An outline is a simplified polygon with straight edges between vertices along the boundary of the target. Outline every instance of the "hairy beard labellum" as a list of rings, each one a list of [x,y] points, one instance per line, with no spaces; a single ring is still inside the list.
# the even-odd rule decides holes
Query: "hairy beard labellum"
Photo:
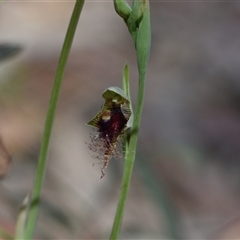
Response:
[[[123,91],[123,90],[117,87],[111,87],[106,89],[102,95],[105,101],[101,109],[97,114],[87,125],[94,127],[97,131],[97,134],[91,137],[92,142],[89,145],[89,149],[98,154],[96,157],[98,159],[102,162],[101,170],[102,174],[100,180],[106,175],[104,171],[107,167],[111,158],[116,155],[117,147],[118,144],[125,131],[131,126],[132,122],[132,114],[130,108],[130,101]]]

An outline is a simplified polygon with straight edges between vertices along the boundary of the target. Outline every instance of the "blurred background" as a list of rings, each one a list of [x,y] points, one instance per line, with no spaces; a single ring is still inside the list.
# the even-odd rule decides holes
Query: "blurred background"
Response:
[[[240,238],[240,63],[240,2],[202,2],[152,1],[151,5],[152,35],[152,48],[147,78],[146,98],[139,139],[137,157],[121,233],[121,239],[233,239]],[[126,60],[130,64],[132,99],[135,104],[137,88],[137,70],[133,45],[124,22],[115,12],[111,1],[89,1],[85,3],[69,58],[61,93],[51,141],[41,207],[35,235],[37,239],[105,239],[109,237],[118,199],[123,167],[123,159],[112,159],[103,180],[99,181],[101,173],[98,165],[92,166],[95,161],[89,152],[86,142],[90,142],[91,129],[85,125],[99,110],[103,101],[101,94],[108,86],[121,86],[122,70]],[[2,142],[12,157],[7,174],[0,180],[0,228],[13,233],[20,204],[31,189],[33,183],[46,113],[60,52],[74,3],[70,1],[3,1],[0,5],[0,94],[0,134]],[[1,150],[0,174],[9,163],[6,151]]]

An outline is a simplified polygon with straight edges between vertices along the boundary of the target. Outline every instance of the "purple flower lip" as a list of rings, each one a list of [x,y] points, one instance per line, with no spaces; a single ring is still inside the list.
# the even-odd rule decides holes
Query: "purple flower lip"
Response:
[[[105,102],[101,109],[93,119],[86,124],[96,128],[97,132],[95,136],[91,137],[92,142],[89,146],[89,149],[98,154],[97,158],[103,163],[101,169],[102,174],[100,180],[106,175],[104,171],[107,167],[111,158],[115,156],[117,150],[117,146],[121,139],[124,134],[125,130],[131,126],[132,114],[130,108],[130,102],[123,90],[117,87],[109,87],[102,95],[105,100]]]

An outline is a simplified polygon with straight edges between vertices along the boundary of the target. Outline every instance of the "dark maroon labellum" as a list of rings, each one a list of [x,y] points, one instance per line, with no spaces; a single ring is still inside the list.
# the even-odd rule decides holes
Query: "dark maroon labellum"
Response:
[[[110,118],[109,120],[105,120],[101,118],[98,123],[98,132],[100,133],[99,136],[101,138],[108,139],[111,145],[115,143],[118,137],[122,132],[127,122],[121,110],[120,106],[113,106],[110,113]]]
[[[100,163],[102,163],[101,170],[102,174],[101,177],[102,179],[105,175],[104,171],[107,167],[111,158],[121,156],[122,150],[121,146],[122,138],[126,130],[131,127],[132,121],[132,116],[130,104],[130,101],[126,95],[123,90],[117,87],[110,87],[104,91],[102,95],[105,100],[105,102],[100,110],[93,119],[86,124],[93,127],[97,129],[97,134],[91,136],[91,144],[89,144],[89,149],[97,154],[97,156],[92,156],[96,159],[100,160]]]

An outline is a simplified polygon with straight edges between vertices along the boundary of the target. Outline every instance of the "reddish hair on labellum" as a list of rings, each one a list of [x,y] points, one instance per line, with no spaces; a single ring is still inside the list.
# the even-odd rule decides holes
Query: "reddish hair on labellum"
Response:
[[[101,170],[102,174],[100,178],[101,180],[105,175],[104,171],[107,167],[111,158],[117,156],[119,151],[117,146],[121,142],[121,138],[123,135],[127,122],[127,120],[123,114],[120,105],[113,102],[111,109],[103,112],[101,116],[98,120],[96,124],[97,128],[97,133],[94,135],[90,135],[91,141],[89,145],[89,149],[98,154],[94,158],[98,159],[102,165]]]

